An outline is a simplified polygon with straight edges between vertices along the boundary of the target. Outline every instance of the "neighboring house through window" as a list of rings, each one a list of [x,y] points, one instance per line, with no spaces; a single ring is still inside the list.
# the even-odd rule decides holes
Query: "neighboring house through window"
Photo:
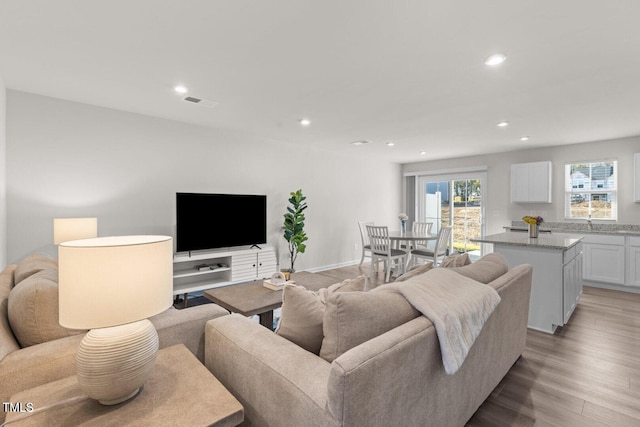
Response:
[[[565,219],[596,219],[617,220],[617,161],[600,161],[588,163],[584,162],[578,163],[570,163],[565,165]]]

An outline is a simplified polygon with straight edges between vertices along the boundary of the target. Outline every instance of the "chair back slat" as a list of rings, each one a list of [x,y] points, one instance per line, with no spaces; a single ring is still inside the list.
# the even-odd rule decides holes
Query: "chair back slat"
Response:
[[[389,235],[388,228],[387,226],[379,226],[367,225],[366,227],[368,236],[370,241],[371,249],[373,253],[386,255],[390,256],[391,252],[391,247]]]
[[[418,221],[412,223],[412,231],[415,232],[425,234],[430,234],[433,223],[431,222],[416,222]],[[421,246],[426,247],[429,241],[426,240],[417,240],[413,242],[413,248]]]
[[[449,244],[452,230],[452,226],[442,227],[439,231],[436,246],[434,250],[434,253],[436,257],[443,255],[446,255],[446,251]]]
[[[369,221],[360,221],[362,222],[358,222],[359,227],[363,246],[370,245],[370,242],[368,234],[366,227],[369,226],[373,226],[375,222]]]

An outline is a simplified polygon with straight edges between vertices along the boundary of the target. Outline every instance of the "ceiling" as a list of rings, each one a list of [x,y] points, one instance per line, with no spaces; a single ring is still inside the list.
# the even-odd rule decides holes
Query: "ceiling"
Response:
[[[377,157],[403,163],[640,135],[640,1],[634,0],[323,0],[138,0],[134,1],[0,0],[0,71],[7,88],[200,125],[249,133],[263,139]],[[213,108],[186,102],[172,90],[177,83],[186,85],[191,96],[218,103]],[[498,51],[508,57],[500,67],[486,67],[484,59]],[[313,122],[304,128],[298,121],[305,116]],[[366,139],[371,143],[356,147],[350,142]],[[510,122],[506,129],[495,126],[502,119]],[[526,143],[519,140],[524,134],[531,137]]]

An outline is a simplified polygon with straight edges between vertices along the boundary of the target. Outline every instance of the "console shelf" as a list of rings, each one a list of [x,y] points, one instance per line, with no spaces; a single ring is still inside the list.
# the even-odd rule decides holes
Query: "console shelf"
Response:
[[[184,294],[186,305],[187,293],[202,291],[218,287],[231,285],[248,281],[271,277],[277,270],[277,262],[274,248],[270,245],[264,245],[262,249],[244,247],[207,251],[200,251],[189,254],[183,253],[174,255],[173,266],[173,296]],[[208,270],[198,270],[200,265],[215,266]]]

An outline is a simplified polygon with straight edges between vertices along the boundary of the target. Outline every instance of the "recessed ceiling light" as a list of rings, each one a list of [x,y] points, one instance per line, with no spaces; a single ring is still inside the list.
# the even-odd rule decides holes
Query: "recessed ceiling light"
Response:
[[[390,147],[394,146],[396,144],[393,142],[387,142],[386,145]]]
[[[357,146],[367,144],[371,142],[367,140],[359,140],[357,141],[351,142],[352,145],[356,145]]]
[[[502,121],[498,123],[497,124],[498,127],[502,127],[503,128],[508,126],[509,124],[509,122],[507,121]]]
[[[522,136],[520,139],[520,141],[528,141],[529,139],[529,137],[527,136]]]
[[[503,54],[495,54],[490,56],[485,60],[485,64],[489,66],[496,66],[501,64],[506,60],[506,56]]]
[[[425,155],[428,153],[425,151],[420,151],[419,155],[420,154],[421,155]]]
[[[306,118],[303,118],[299,120],[299,122],[302,126],[306,126],[310,125],[311,122],[310,119]]]
[[[187,87],[186,87],[182,85],[178,85],[174,87],[174,91],[177,93],[182,94],[186,94],[188,91]]]

